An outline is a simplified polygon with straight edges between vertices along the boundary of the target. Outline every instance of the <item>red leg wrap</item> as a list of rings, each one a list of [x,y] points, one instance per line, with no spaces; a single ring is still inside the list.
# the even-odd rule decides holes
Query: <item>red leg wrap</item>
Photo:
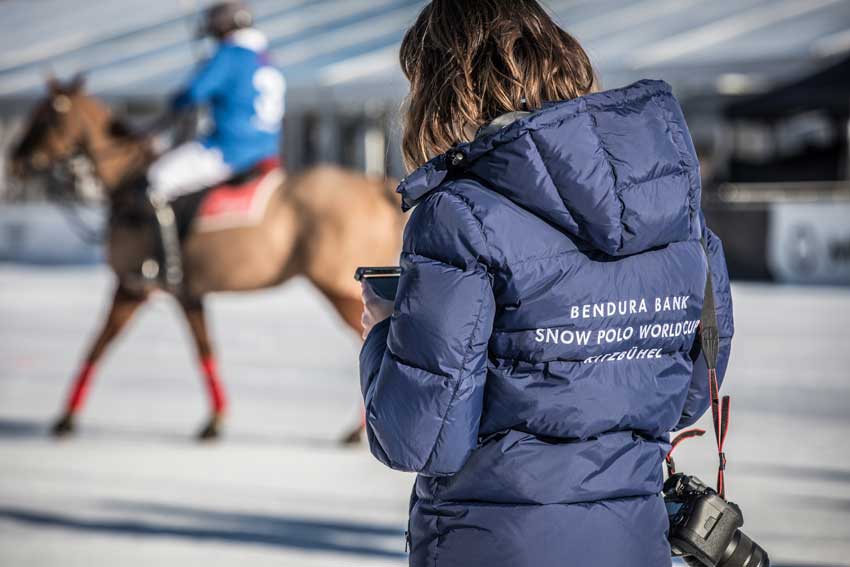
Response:
[[[216,414],[220,414],[224,412],[227,404],[224,390],[218,375],[217,366],[214,357],[210,356],[201,359],[201,364],[206,380],[213,409]]]
[[[87,396],[90,384],[95,368],[94,363],[86,363],[81,370],[75,380],[74,385],[67,403],[67,413],[71,414],[75,413],[81,409]]]

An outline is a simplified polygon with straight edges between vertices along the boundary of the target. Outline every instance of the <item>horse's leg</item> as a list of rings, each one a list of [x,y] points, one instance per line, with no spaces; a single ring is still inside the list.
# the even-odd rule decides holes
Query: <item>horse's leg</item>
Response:
[[[55,423],[52,429],[53,435],[62,436],[72,433],[75,427],[75,417],[84,404],[97,364],[110,344],[118,335],[146,299],[146,294],[133,294],[119,284],[114,297],[109,313],[100,333],[91,347],[82,368],[74,381],[72,389],[66,403],[63,415]]]
[[[363,305],[361,299],[356,299],[348,297],[326,295],[334,307],[343,320],[359,337],[363,331],[362,322]],[[340,440],[341,444],[346,445],[354,445],[360,443],[365,432],[365,408],[361,408],[360,422],[351,428]]]
[[[325,295],[345,323],[349,327],[359,336],[363,333],[362,323],[363,305],[361,298],[344,297],[325,293]]]
[[[194,339],[201,367],[209,394],[212,409],[210,419],[197,435],[200,440],[210,440],[219,437],[227,403],[222,383],[219,377],[214,354],[207,327],[203,301],[200,297],[196,299],[185,299],[180,302]]]
[[[339,294],[331,293],[314,283],[327,299],[328,299],[347,326],[351,328],[360,337],[363,331],[362,322],[363,305],[361,298],[347,297]],[[359,423],[351,428],[340,440],[340,444],[347,445],[357,444],[362,440],[365,429],[365,409],[361,408],[361,414]]]

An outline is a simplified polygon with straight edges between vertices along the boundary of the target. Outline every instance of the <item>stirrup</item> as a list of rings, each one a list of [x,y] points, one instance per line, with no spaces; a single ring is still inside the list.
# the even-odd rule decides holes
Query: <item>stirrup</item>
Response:
[[[155,195],[149,195],[149,199],[154,209],[164,256],[164,282],[167,288],[173,292],[178,291],[182,284],[184,275],[183,271],[181,250],[175,215],[171,206],[168,202]]]

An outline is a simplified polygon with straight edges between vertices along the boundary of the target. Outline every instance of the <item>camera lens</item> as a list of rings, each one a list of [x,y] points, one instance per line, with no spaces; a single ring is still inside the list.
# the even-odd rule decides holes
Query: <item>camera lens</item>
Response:
[[[718,563],[718,567],[769,567],[770,564],[768,555],[764,549],[754,542],[745,534],[737,529],[725,550],[723,559]]]

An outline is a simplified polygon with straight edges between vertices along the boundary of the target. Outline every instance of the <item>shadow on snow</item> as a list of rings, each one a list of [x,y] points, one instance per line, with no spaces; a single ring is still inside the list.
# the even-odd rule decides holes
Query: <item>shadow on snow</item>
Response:
[[[133,514],[128,518],[86,518],[60,513],[15,507],[0,507],[0,518],[30,525],[119,536],[177,538],[193,540],[292,548],[303,550],[385,558],[401,558],[407,556],[403,552],[403,530],[392,526],[350,522],[227,512],[158,504],[117,503],[116,508],[125,510]],[[387,548],[387,538],[398,544],[398,552]]]

